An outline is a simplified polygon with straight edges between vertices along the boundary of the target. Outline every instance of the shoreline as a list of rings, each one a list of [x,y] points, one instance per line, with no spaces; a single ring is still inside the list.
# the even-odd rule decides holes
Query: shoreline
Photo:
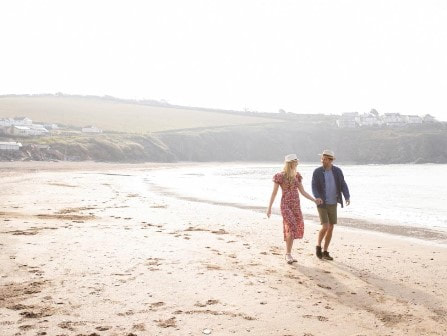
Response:
[[[0,166],[0,173],[14,170],[14,173],[20,172],[22,173],[42,171],[55,172],[86,170],[84,171],[109,170],[113,171],[117,170],[136,171],[157,169],[172,169],[205,165],[217,166],[221,164],[220,162],[205,162],[153,163],[154,162],[143,163],[117,163],[88,161],[80,162],[61,161],[57,162],[39,161],[35,161],[17,162],[7,162]],[[337,225],[341,227],[381,233],[404,238],[420,239],[420,240],[447,246],[447,231],[437,230],[428,228],[405,225],[390,225],[372,220],[339,216],[340,221]],[[163,195],[177,198],[183,200],[221,206],[227,206],[242,209],[251,210],[264,213],[266,207],[246,205],[237,203],[217,201],[181,195],[168,189],[151,182],[151,185]],[[304,220],[319,221],[318,215],[303,213]],[[238,164],[245,165],[245,162],[230,162],[227,164]],[[280,214],[277,210],[275,214]],[[253,162],[254,165],[259,162]]]
[[[371,232],[377,232],[405,238],[419,239],[423,241],[431,242],[447,246],[447,232],[432,230],[433,229],[401,225],[389,225],[379,223],[369,220],[345,217],[339,216],[339,222],[335,225],[343,227]],[[194,202],[204,203],[212,205],[234,207],[234,208],[257,211],[261,213],[265,213],[266,207],[246,205],[237,203],[217,201],[188,196],[184,196],[152,183],[153,188],[159,191],[162,195],[176,198],[182,200]],[[319,216],[303,213],[304,220],[310,220],[315,222],[319,222]],[[280,215],[279,211],[275,210],[272,214]]]

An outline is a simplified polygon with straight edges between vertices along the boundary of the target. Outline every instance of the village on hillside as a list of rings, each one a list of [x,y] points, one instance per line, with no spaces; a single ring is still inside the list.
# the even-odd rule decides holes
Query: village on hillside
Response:
[[[60,135],[62,132],[57,124],[52,123],[48,124],[33,123],[33,120],[27,117],[16,117],[14,118],[0,118],[0,136],[24,138],[38,136],[47,136],[55,134]],[[12,151],[19,150],[22,146],[21,142],[13,141],[8,141],[6,142],[0,142],[0,150],[8,150]],[[102,130],[94,126],[82,127],[81,132],[87,134],[98,134],[103,132]]]
[[[97,135],[103,133],[103,130],[94,126],[88,126],[80,128],[71,127],[67,128],[64,127],[60,128],[56,123],[34,123],[29,117],[15,117],[13,118],[0,118],[0,137],[7,141],[0,141],[0,151],[16,151],[21,149],[22,143],[17,141],[21,139],[50,136],[59,135],[66,136],[83,134],[88,135]],[[374,127],[384,127],[388,128],[401,127],[408,125],[432,124],[439,123],[434,117],[428,114],[424,116],[412,115],[403,115],[399,113],[387,113],[380,115],[374,108],[370,112],[366,113],[350,112],[335,116],[335,122],[334,127],[343,128]],[[333,123],[334,121],[334,116],[330,116]],[[292,113],[286,113],[287,117]],[[316,117],[321,117],[321,115],[314,115]],[[39,147],[45,145],[35,145]],[[281,110],[279,115],[283,114]],[[307,115],[308,117],[313,115]]]
[[[403,115],[399,113],[387,113],[380,115],[374,108],[370,112],[361,114],[357,112],[353,112],[343,113],[336,121],[338,127],[343,128],[350,128],[374,126],[396,127],[400,127],[408,125],[427,124],[437,123],[438,121],[432,116],[429,113],[422,117],[417,115]]]

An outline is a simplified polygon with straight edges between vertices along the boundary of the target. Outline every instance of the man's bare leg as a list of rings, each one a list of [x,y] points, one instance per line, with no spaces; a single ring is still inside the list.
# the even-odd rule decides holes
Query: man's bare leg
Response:
[[[328,224],[324,223],[323,223],[320,230],[318,235],[318,239],[316,249],[316,256],[321,260],[323,255],[321,245],[322,241],[326,235],[327,231]]]
[[[326,234],[328,229],[329,224],[328,223],[323,223],[319,232],[317,246],[320,246],[321,248],[322,241]]]
[[[331,241],[333,231],[334,227],[334,224],[325,224],[326,228],[326,232],[325,237],[324,247],[323,251],[327,251],[330,243]]]

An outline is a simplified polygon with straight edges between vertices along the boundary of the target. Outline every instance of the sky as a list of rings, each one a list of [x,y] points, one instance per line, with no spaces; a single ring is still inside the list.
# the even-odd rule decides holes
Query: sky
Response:
[[[18,94],[61,93],[88,95],[107,95],[123,98],[164,100],[171,104],[276,113],[280,108],[288,112],[338,114],[345,112],[368,112],[374,107],[379,113],[430,114],[443,121],[447,121],[447,1],[443,0],[264,0],[105,0],[30,0],[0,0],[0,94]]]

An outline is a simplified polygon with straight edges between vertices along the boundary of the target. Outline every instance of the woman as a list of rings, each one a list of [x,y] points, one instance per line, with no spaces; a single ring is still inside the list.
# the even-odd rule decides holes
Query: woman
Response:
[[[306,198],[316,203],[317,201],[309,194],[305,191],[301,182],[302,177],[297,171],[298,160],[296,154],[290,154],[285,156],[285,163],[283,171],[275,174],[273,178],[274,186],[267,212],[267,215],[270,219],[272,205],[273,205],[279,187],[280,185],[282,190],[281,207],[281,212],[283,219],[283,227],[284,239],[286,243],[286,249],[285,260],[290,264],[297,261],[291,254],[292,247],[294,239],[300,239],[303,237],[304,229],[304,225],[303,218],[300,206],[300,200],[298,191]]]

